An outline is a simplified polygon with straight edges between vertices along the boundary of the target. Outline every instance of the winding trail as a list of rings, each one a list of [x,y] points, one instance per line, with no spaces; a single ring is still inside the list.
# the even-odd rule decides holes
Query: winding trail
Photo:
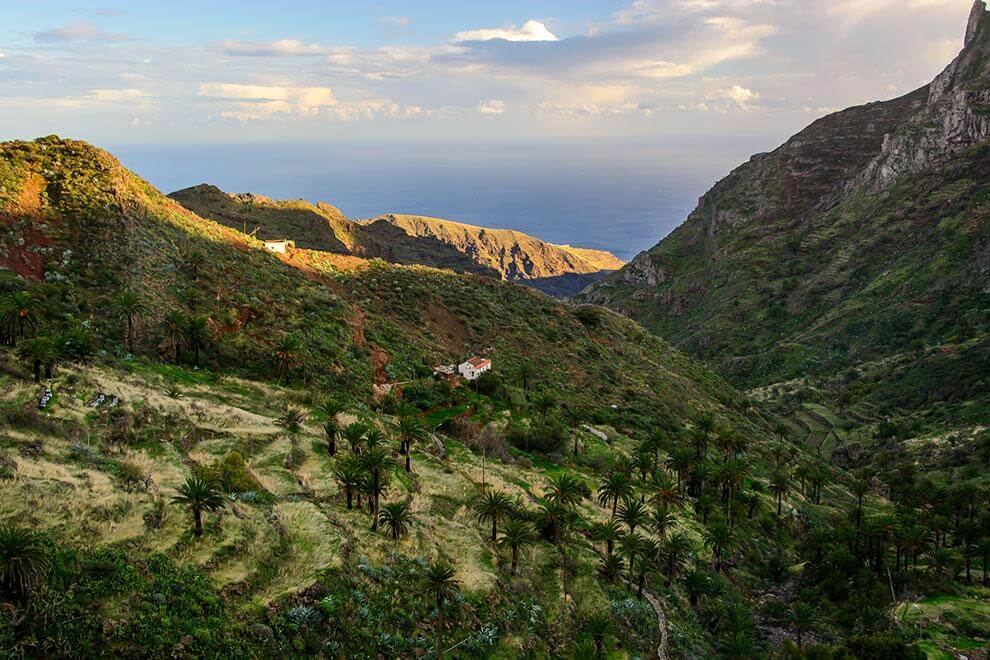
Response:
[[[654,610],[657,616],[660,630],[660,643],[657,649],[657,653],[659,660],[669,660],[669,624],[659,598],[644,588],[643,594]]]
[[[669,623],[660,600],[657,596],[644,587],[643,591],[643,595],[654,611],[657,617],[660,631],[660,640],[657,649],[657,657],[661,660],[669,660],[669,641],[670,636]],[[628,580],[624,575],[622,579],[634,593],[638,590],[638,584]]]

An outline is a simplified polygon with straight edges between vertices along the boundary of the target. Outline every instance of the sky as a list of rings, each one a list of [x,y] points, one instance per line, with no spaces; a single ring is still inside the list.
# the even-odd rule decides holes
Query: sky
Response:
[[[224,166],[223,179],[240,191],[249,183],[272,195],[299,188],[285,172],[253,170],[248,156],[253,148],[261,161],[283,160],[295,153],[315,166],[327,166],[326,152],[348,153],[328,166],[346,178],[348,158],[363,177],[373,177],[375,162],[390,163],[397,181],[408,166],[450,177],[497,151],[499,167],[533,170],[535,162],[566,171],[576,164],[552,156],[562,152],[620,173],[633,167],[653,167],[658,191],[669,177],[679,180],[677,214],[729,167],[754,152],[769,150],[818,117],[843,107],[904,94],[930,81],[959,50],[972,0],[506,0],[498,2],[359,0],[126,2],[73,0],[0,1],[0,139],[26,139],[53,133],[88,140],[124,155],[127,164],[162,187],[185,182],[182,153],[197,154],[196,175],[207,165]],[[444,209],[436,181],[425,175],[421,194],[402,203]],[[298,194],[323,197],[319,188],[332,182],[315,180]],[[669,230],[674,220],[658,214],[655,235]],[[352,206],[371,209],[374,200],[362,198]],[[649,187],[649,171],[636,182]]]

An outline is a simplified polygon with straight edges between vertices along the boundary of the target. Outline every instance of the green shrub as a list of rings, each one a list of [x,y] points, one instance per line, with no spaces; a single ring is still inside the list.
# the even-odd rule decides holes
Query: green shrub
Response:
[[[227,491],[236,493],[263,490],[262,485],[252,473],[240,452],[232,451],[222,458],[215,461],[208,466],[196,465],[193,471],[195,476],[201,479],[207,480],[217,484]]]

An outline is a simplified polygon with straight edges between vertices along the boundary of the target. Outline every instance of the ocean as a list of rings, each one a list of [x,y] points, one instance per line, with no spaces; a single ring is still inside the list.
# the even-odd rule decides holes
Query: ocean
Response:
[[[541,143],[373,143],[213,145],[109,145],[125,165],[165,192],[209,182],[229,192],[251,192],[277,198],[298,198],[332,203],[352,218],[365,218],[384,213],[403,213],[433,216],[487,227],[515,229],[554,243],[606,249],[627,260],[656,243],[684,220],[702,194],[749,153],[750,145],[646,145],[635,143],[560,140]]]

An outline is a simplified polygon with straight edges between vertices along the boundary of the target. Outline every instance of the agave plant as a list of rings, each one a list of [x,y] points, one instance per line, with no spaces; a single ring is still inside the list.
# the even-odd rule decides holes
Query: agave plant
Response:
[[[12,524],[0,525],[0,592],[7,602],[19,602],[34,592],[43,578],[49,563],[48,554],[38,535],[32,531]]]

